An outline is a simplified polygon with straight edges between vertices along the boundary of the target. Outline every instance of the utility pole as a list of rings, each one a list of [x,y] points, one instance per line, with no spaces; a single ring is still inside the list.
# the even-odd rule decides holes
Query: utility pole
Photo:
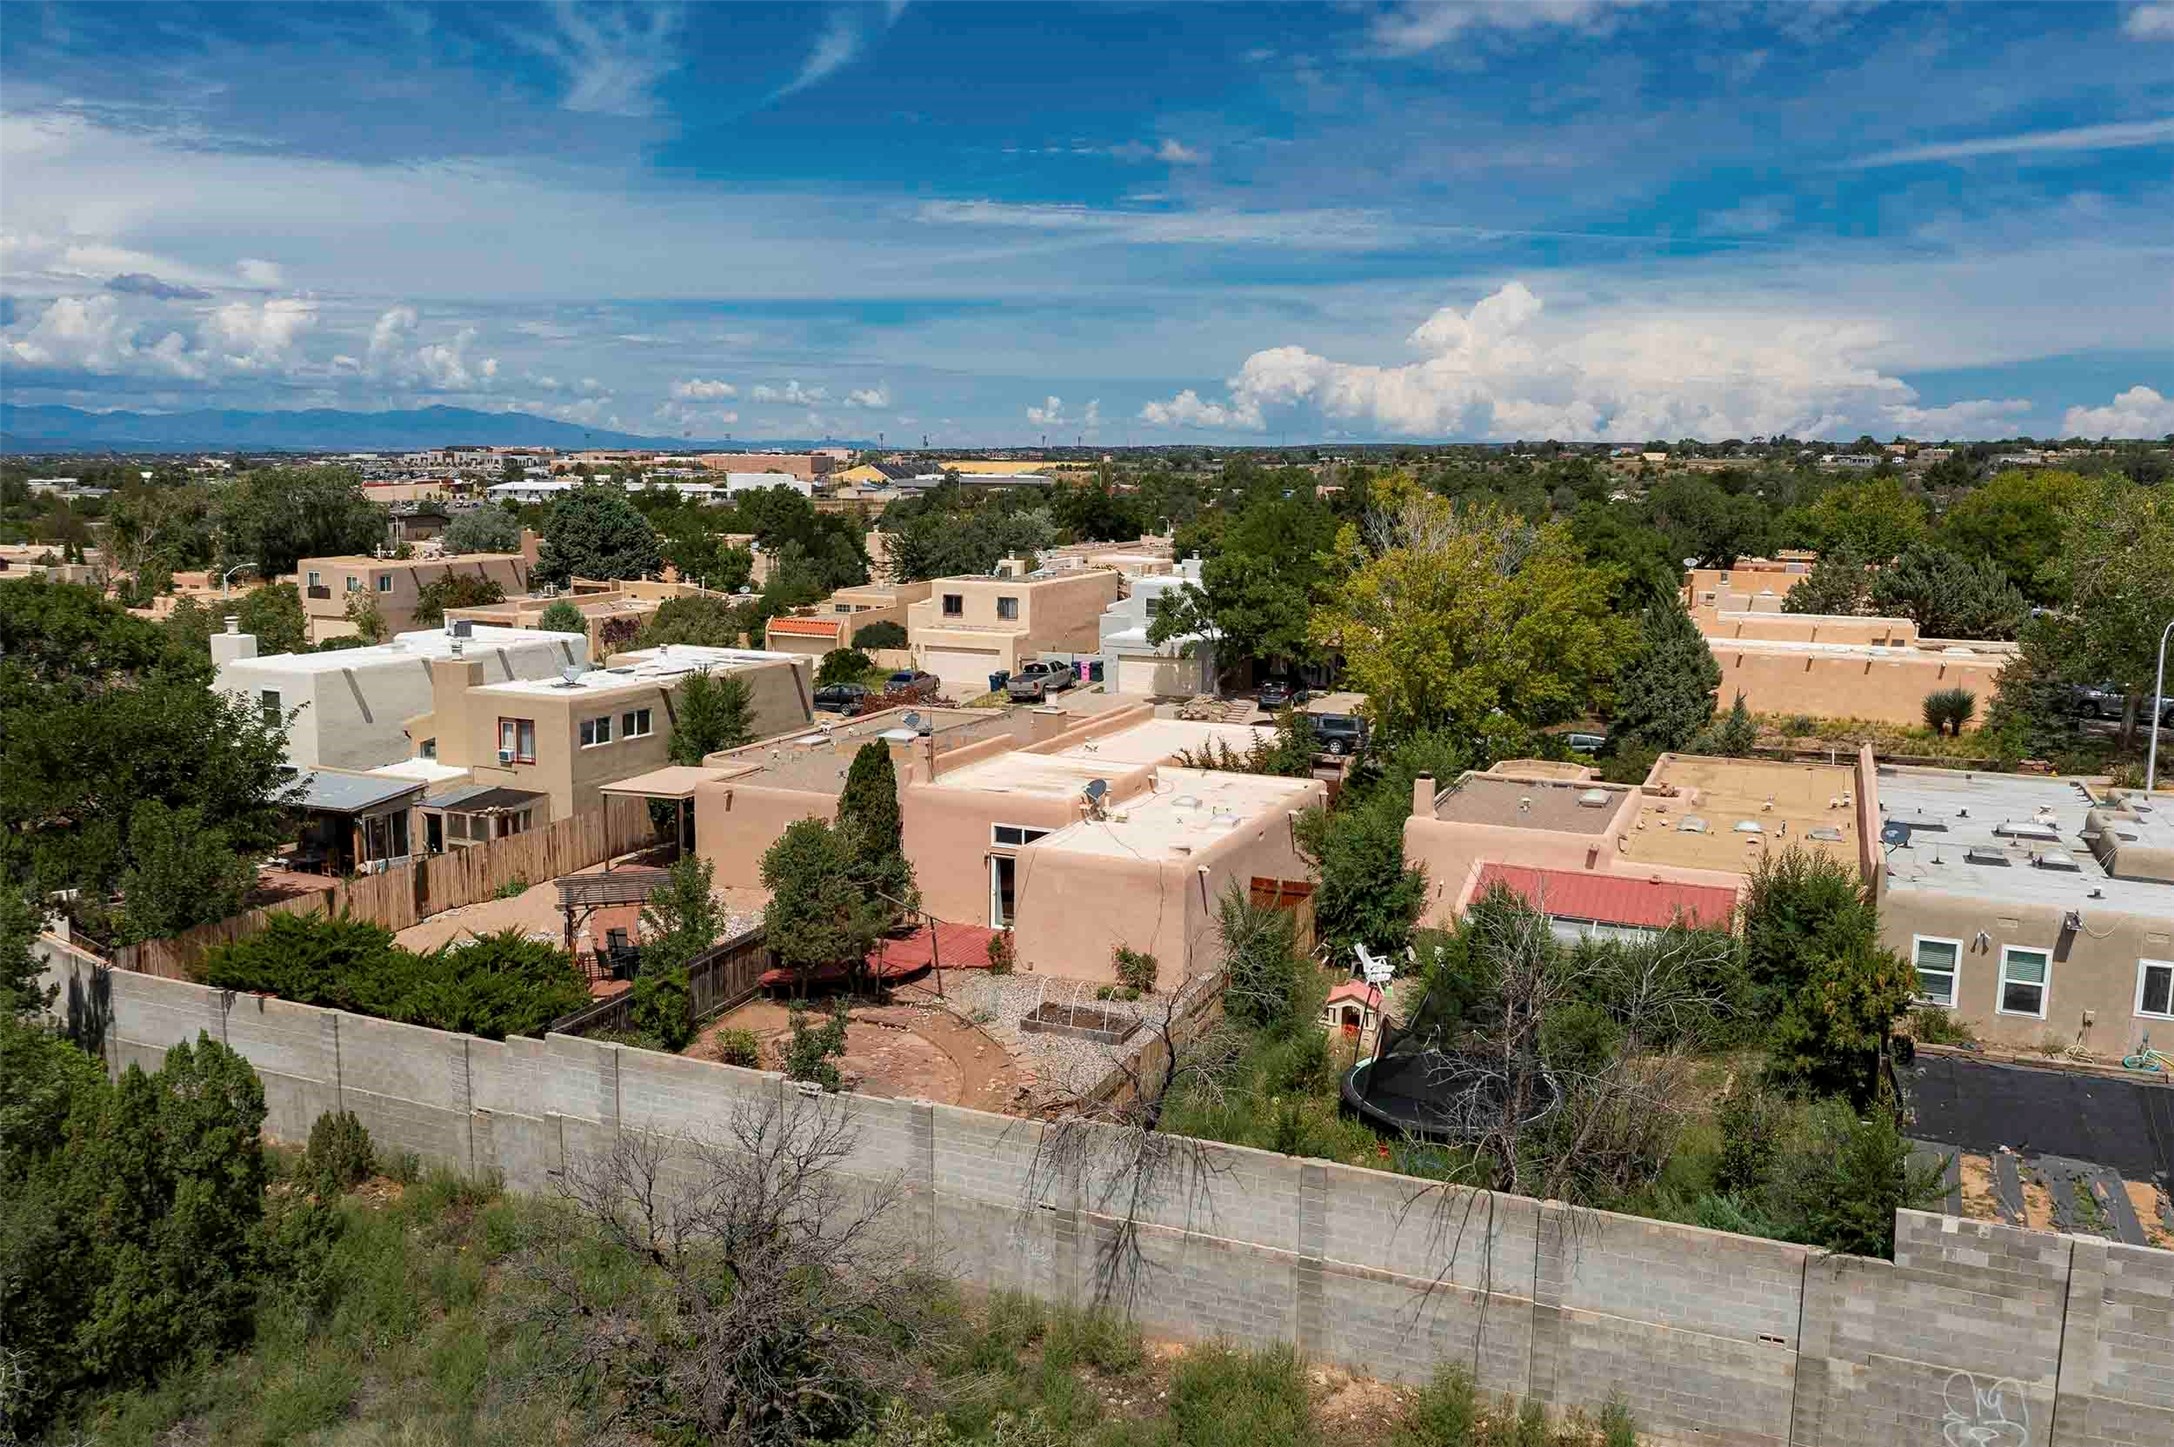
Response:
[[[2150,712],[2146,720],[2150,733],[2147,768],[2146,789],[2147,796],[2151,795],[2155,787],[2155,768],[2164,696],[2165,662],[2169,635],[2174,633],[2174,620],[2170,620],[2163,630],[2158,649],[2156,677]]]

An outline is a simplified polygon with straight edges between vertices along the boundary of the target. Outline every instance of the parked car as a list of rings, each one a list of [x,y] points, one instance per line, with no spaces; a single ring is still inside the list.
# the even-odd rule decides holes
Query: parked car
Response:
[[[1592,755],[1598,754],[1607,742],[1605,734],[1577,730],[1566,735],[1565,739],[1566,745],[1570,751],[1581,754]]]
[[[2128,696],[2120,686],[2108,683],[2096,685],[2075,685],[2068,690],[2073,711],[2079,715],[2112,721],[2120,721],[2128,708]],[[2163,724],[2174,720],[2174,695],[2161,699],[2160,720]],[[2146,694],[2138,699],[2137,712],[2140,723],[2150,711],[2150,696]]]
[[[816,689],[812,706],[817,711],[834,713],[847,717],[857,716],[867,709],[871,692],[867,687],[857,684],[833,684]]]
[[[885,685],[883,697],[887,704],[921,702],[936,698],[942,691],[942,681],[935,675],[918,669],[906,669],[892,673]]]
[[[1309,697],[1305,689],[1286,680],[1272,679],[1260,684],[1256,694],[1256,702],[1262,710],[1273,713],[1289,706],[1303,705]]]
[[[1358,755],[1364,751],[1370,736],[1370,729],[1366,720],[1356,715],[1342,714],[1311,715],[1310,721],[1316,744],[1317,752],[1338,758]]]
[[[1065,663],[1034,661],[1026,664],[1007,683],[1006,690],[1010,699],[1019,702],[1039,702],[1051,693],[1071,687],[1075,680],[1070,666]]]

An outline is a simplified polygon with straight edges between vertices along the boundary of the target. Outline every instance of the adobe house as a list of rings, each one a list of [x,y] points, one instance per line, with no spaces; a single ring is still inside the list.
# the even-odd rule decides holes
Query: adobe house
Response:
[[[995,575],[935,579],[930,596],[911,604],[907,610],[909,642],[915,666],[941,678],[947,695],[963,700],[988,692],[992,673],[1018,673],[1023,664],[1046,654],[1094,654],[1100,647],[1099,623],[1105,608],[1119,596],[1122,575],[1108,569],[1014,574],[1009,562]]]

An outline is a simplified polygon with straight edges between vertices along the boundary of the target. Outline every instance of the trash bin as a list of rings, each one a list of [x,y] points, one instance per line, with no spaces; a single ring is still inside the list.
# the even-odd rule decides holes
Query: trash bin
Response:
[[[1104,662],[1098,658],[1087,661],[1087,680],[1092,683],[1104,683]]]
[[[1000,692],[1006,689],[1011,676],[1008,671],[995,671],[988,676],[990,692]]]

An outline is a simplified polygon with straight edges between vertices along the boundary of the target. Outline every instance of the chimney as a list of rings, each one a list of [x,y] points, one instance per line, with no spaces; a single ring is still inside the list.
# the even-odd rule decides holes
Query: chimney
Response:
[[[1412,787],[1411,813],[1413,817],[1434,818],[1435,783],[1430,774],[1421,774],[1415,778]]]
[[[240,632],[238,615],[228,615],[225,619],[224,631],[210,636],[209,645],[212,662],[216,668],[235,661],[257,658],[258,654],[258,641],[253,635]]]

